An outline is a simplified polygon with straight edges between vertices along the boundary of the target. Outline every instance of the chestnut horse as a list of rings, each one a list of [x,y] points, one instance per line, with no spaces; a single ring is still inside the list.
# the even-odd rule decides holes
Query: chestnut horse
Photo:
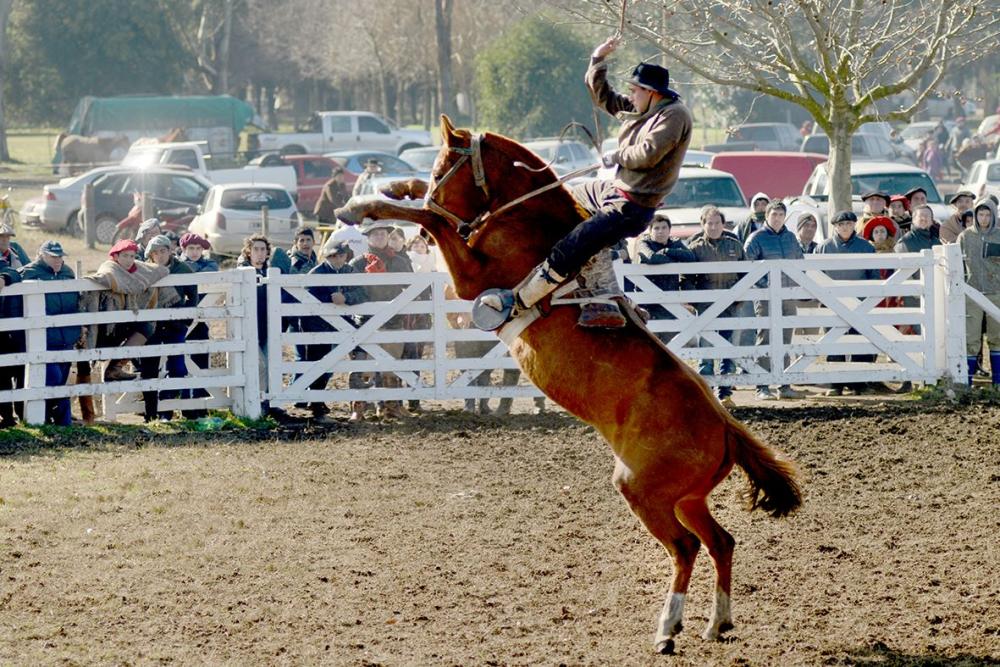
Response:
[[[779,518],[798,508],[802,500],[793,466],[756,439],[717,402],[700,376],[676,357],[631,314],[629,325],[620,330],[596,330],[577,327],[577,306],[554,306],[510,343],[510,353],[530,380],[550,398],[596,429],[609,443],[615,455],[613,482],[638,518],[673,558],[674,578],[657,625],[654,644],[659,653],[672,653],[696,554],[704,543],[717,570],[714,610],[702,637],[713,640],[732,627],[730,608],[731,573],[734,539],[710,514],[707,497],[737,464],[750,478],[746,497],[750,509],[760,508]],[[391,183],[384,193],[394,199],[427,197],[423,209],[409,208],[384,199],[354,199],[336,213],[342,221],[355,225],[365,218],[410,220],[424,227],[438,243],[460,298],[472,299],[489,287],[513,288],[585,215],[566,188],[553,187],[474,225],[470,235],[466,222],[557,180],[534,153],[505,137],[489,133],[474,138],[468,131],[455,129],[447,117],[442,117],[443,146],[433,168],[431,184],[416,180]]]

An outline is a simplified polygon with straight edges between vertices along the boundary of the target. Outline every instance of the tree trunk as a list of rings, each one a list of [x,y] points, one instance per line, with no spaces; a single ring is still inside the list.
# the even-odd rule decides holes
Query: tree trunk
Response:
[[[0,0],[0,162],[10,162],[10,157],[7,140],[6,129],[6,120],[3,93],[6,81],[7,39],[6,33],[13,0]]]
[[[229,60],[231,32],[233,8],[233,0],[224,0],[224,4],[223,31],[218,56],[218,76],[217,80],[218,84],[218,92],[221,94],[228,94],[229,90]]]
[[[852,210],[852,190],[850,177],[851,163],[851,143],[852,133],[849,126],[850,121],[843,116],[847,114],[837,114],[831,127],[828,169],[829,186],[828,219],[832,219],[833,215],[839,211]]]
[[[451,63],[452,50],[451,37],[451,24],[453,5],[453,0],[435,0],[435,26],[438,72],[438,102],[440,110],[452,117],[456,116]]]

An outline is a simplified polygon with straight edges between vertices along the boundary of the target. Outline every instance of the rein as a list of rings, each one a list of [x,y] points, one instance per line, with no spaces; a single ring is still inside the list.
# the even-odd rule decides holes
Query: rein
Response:
[[[558,177],[556,181],[545,185],[516,198],[491,211],[487,209],[470,221],[464,220],[437,202],[434,197],[438,188],[448,181],[466,161],[471,161],[476,186],[483,190],[489,206],[489,192],[482,160],[481,148],[483,136],[478,134],[473,137],[469,148],[448,146],[448,151],[462,155],[432,188],[428,190],[425,199],[425,208],[442,216],[456,224],[458,233],[466,240],[473,232],[487,222],[490,217],[496,216],[536,196],[562,185],[566,181],[599,168],[602,164],[596,163],[573,171]]]

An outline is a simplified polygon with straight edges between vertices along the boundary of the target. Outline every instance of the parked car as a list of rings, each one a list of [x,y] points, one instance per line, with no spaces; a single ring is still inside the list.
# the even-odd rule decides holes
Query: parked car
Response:
[[[81,199],[85,186],[107,173],[126,172],[131,170],[118,165],[96,168],[76,176],[62,178],[58,183],[43,186],[41,197],[32,198],[25,202],[20,212],[21,220],[26,227],[37,229],[47,232],[63,232],[75,235],[82,234],[82,228],[78,216],[81,206]]]
[[[252,150],[278,151],[282,154],[326,153],[331,151],[356,150],[383,151],[396,155],[407,149],[432,145],[430,133],[424,130],[401,129],[394,121],[374,113],[363,111],[323,111],[313,114],[305,131],[293,133],[264,133],[253,135]]]
[[[827,156],[819,154],[783,151],[750,151],[748,152],[728,152],[713,154],[710,167],[732,174],[736,179],[742,191],[752,193],[765,192],[773,199],[800,194],[817,164],[827,162]]]
[[[398,157],[383,152],[373,151],[355,151],[339,151],[325,154],[324,156],[337,162],[345,169],[344,181],[348,188],[352,188],[359,175],[365,170],[365,162],[372,158],[376,159],[380,162],[384,175],[391,175],[400,178],[406,178],[419,177],[419,172],[411,165]]]
[[[531,150],[547,163],[551,163],[552,169],[560,176],[595,164],[598,160],[590,149],[582,143],[574,140],[568,140],[560,141],[556,139],[550,140],[538,140],[525,142],[523,145]]]
[[[708,167],[711,160],[715,153],[688,148],[685,153],[683,165],[694,166]],[[602,154],[614,150],[618,147],[618,141],[616,137],[611,137],[604,140],[601,145]],[[615,169],[610,169],[602,167],[596,172],[596,178],[607,180],[614,178]]]
[[[120,221],[127,217],[135,204],[138,193],[151,193],[153,211],[164,209],[194,208],[201,204],[211,184],[207,179],[188,170],[166,167],[156,167],[143,169],[133,168],[105,173],[94,181],[94,194],[96,234],[98,242],[106,244],[113,242]]]
[[[903,194],[916,187],[921,187],[927,191],[928,203],[932,209],[936,220],[943,221],[951,214],[948,206],[944,203],[934,182],[925,171],[916,167],[895,163],[858,161],[851,163],[851,181],[853,201],[853,210],[860,215],[863,210],[863,203],[860,198],[863,193],[871,191],[885,192],[890,195]],[[818,202],[826,202],[829,198],[828,162],[816,166],[802,193]],[[825,211],[821,211],[821,215],[825,220]]]
[[[789,123],[748,123],[736,127],[733,133],[728,135],[725,144],[748,142],[754,144],[757,150],[782,151],[794,151],[798,149],[802,140],[798,128]]]
[[[212,255],[237,256],[240,252],[245,238],[251,234],[263,232],[261,208],[268,207],[268,225],[267,236],[274,244],[288,249],[294,242],[295,234],[301,223],[301,217],[290,193],[279,184],[218,184],[209,190],[197,215],[189,226],[189,230],[206,238],[212,245]]]
[[[748,204],[743,192],[733,175],[719,170],[699,167],[682,167],[677,182],[669,195],[661,202],[659,209],[667,214],[671,221],[673,237],[685,239],[700,231],[700,213],[703,206],[710,204],[719,207],[728,222],[737,223],[748,214]]]
[[[857,133],[852,136],[852,160],[867,160],[885,162],[898,162],[913,165],[917,164],[914,157],[909,155],[909,149],[904,150],[906,144],[895,144],[881,136],[875,134]],[[804,152],[829,155],[830,145],[829,138],[824,134],[812,134],[805,139],[800,150]]]
[[[970,169],[967,181],[960,186],[958,190],[967,190],[974,193],[977,197],[992,194],[1000,197],[1000,159],[992,159],[990,160],[980,160],[973,163]]]
[[[408,149],[400,153],[399,158],[410,165],[417,171],[429,175],[432,170],[435,161],[440,151],[440,147],[425,147]]]
[[[332,176],[334,168],[339,164],[334,159],[318,155],[282,155],[275,153],[269,153],[251,160],[249,164],[261,167],[278,166],[287,166],[294,169],[297,188],[294,193],[297,205],[300,211],[307,214],[312,211],[321,194],[323,186]]]

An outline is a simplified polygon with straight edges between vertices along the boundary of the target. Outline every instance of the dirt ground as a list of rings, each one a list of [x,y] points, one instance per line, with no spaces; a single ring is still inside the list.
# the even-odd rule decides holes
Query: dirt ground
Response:
[[[804,476],[806,504],[792,519],[778,521],[743,511],[735,494],[744,486],[737,472],[713,494],[714,512],[737,539],[733,592],[735,629],[724,643],[706,643],[698,636],[707,620],[713,578],[707,553],[698,559],[676,656],[653,655],[652,632],[670,579],[669,561],[610,486],[611,452],[593,431],[561,413],[500,418],[432,412],[402,424],[286,428],[257,437],[220,433],[188,438],[154,436],[132,443],[87,442],[0,457],[0,664],[665,665],[1000,665],[1000,512],[1000,405],[947,408],[873,402],[860,405],[738,411],[757,433],[798,460]]]

